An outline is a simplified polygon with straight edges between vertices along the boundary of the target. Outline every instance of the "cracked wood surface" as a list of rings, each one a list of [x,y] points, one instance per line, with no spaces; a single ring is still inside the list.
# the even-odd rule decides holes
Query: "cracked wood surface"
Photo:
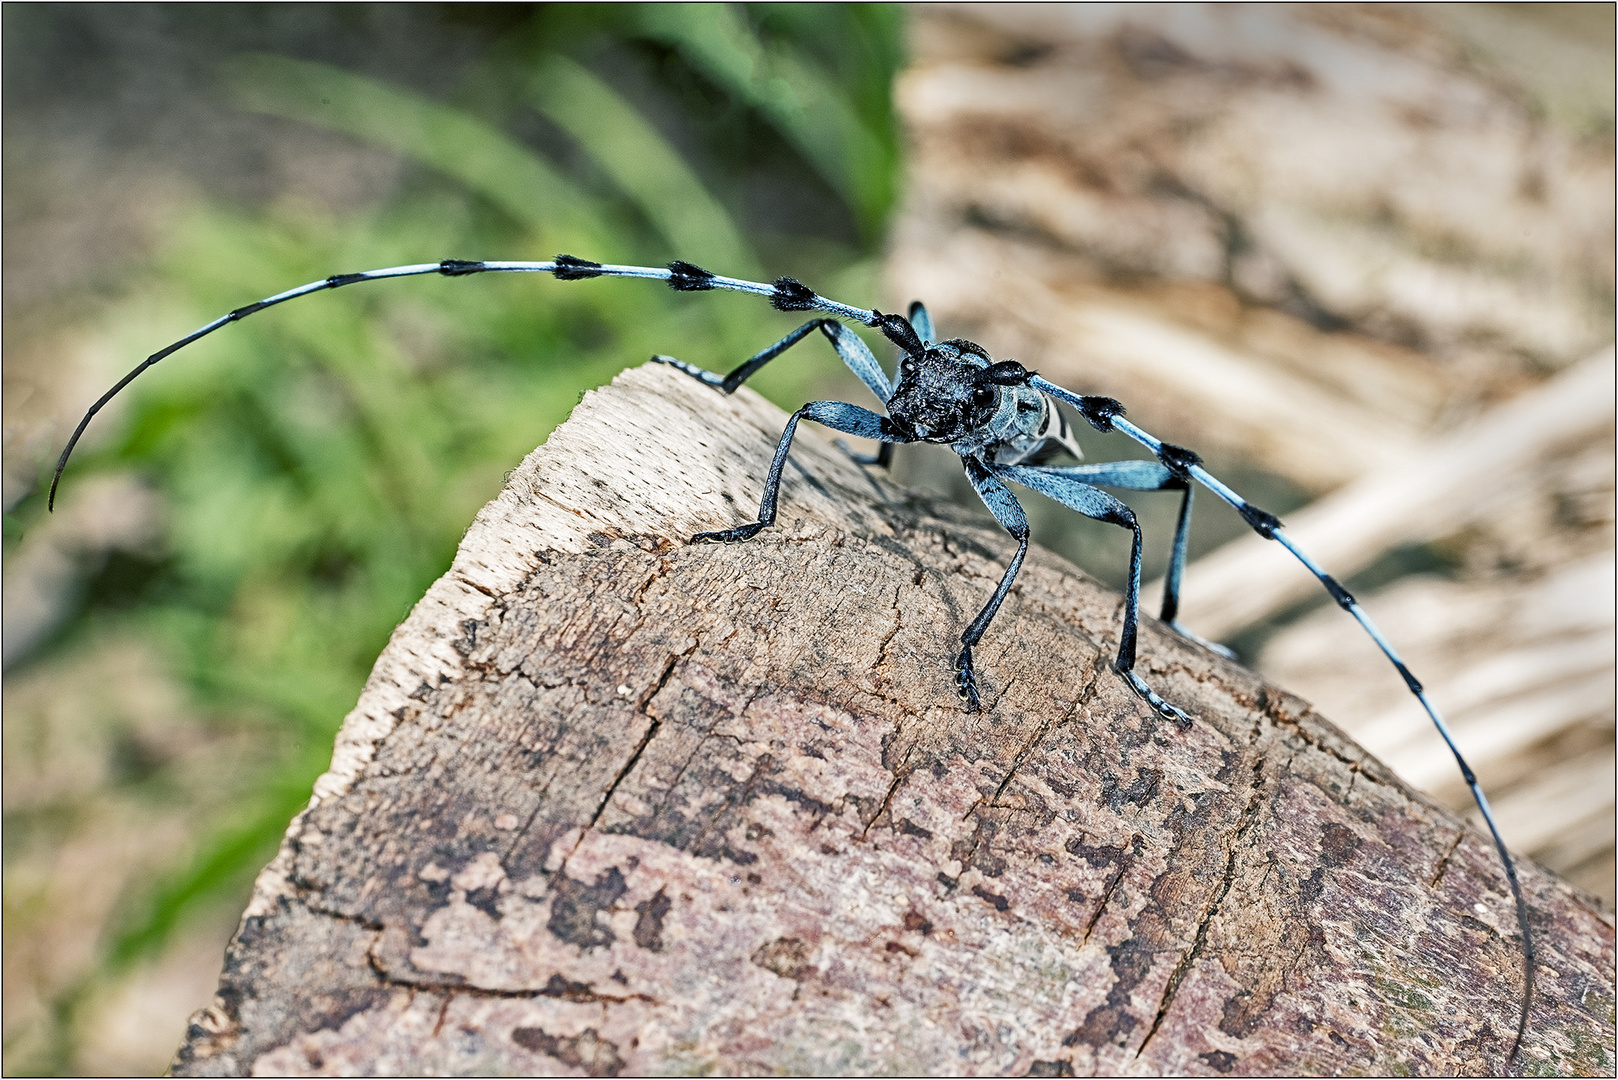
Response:
[[[1501,1071],[1517,1016],[1521,945],[1500,869],[1484,839],[1416,795],[1301,701],[1152,623],[1142,629],[1142,672],[1197,720],[1187,731],[1159,720],[1110,670],[1121,600],[1037,549],[977,655],[986,709],[962,714],[948,666],[961,628],[991,591],[1014,545],[993,523],[904,491],[850,463],[811,432],[800,433],[775,526],[747,544],[686,546],[691,533],[750,520],[784,415],[746,389],[727,399],[670,370],[648,365],[591,394],[478,517],[450,569],[397,630],[338,739],[332,766],[255,889],[211,1007],[196,1015],[173,1067],[177,1075],[413,1073],[1224,1073]],[[1614,926],[1595,902],[1537,867],[1522,866],[1542,949],[1538,994],[1518,1070],[1598,1073],[1612,1070]]]

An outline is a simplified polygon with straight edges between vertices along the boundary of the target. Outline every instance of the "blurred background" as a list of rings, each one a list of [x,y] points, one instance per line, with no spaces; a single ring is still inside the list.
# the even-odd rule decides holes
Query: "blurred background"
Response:
[[[191,1011],[206,1003],[250,883],[328,760],[332,739],[390,631],[441,572],[477,510],[588,389],[659,350],[723,371],[796,323],[745,296],[682,296],[638,282],[426,278],[368,285],[301,300],[232,327],[151,370],[89,429],[51,516],[43,507],[50,466],[83,409],[142,357],[232,307],[332,273],[447,257],[536,259],[564,251],[620,262],[692,261],[738,276],[791,274],[842,300],[892,309],[920,295],[942,327],[1080,390],[1119,397],[1148,429],[1203,451],[1216,471],[1275,512],[1361,597],[1448,711],[1514,846],[1613,901],[1613,8],[1609,5],[934,7],[754,5],[7,5],[4,21],[4,1072],[155,1073],[165,1068]],[[1206,497],[1199,502],[1185,619],[1319,708],[1438,800],[1464,812],[1468,797],[1390,667],[1303,574]],[[1039,539],[1104,581],[1122,583],[1125,537],[1029,501]],[[810,344],[751,383],[786,409],[818,395],[865,400],[829,350]],[[899,477],[974,503],[948,451],[907,447]],[[1163,570],[1175,501],[1141,496],[1152,574]],[[1080,432],[1090,457],[1139,456],[1132,445]]]

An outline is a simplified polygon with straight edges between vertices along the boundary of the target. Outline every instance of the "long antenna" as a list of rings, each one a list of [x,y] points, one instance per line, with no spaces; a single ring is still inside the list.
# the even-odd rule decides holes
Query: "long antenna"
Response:
[[[783,277],[769,283],[719,276],[690,263],[675,261],[662,268],[597,263],[562,254],[551,261],[473,261],[450,259],[432,263],[412,264],[332,276],[288,290],[231,311],[145,358],[87,410],[69,439],[57,463],[48,495],[48,510],[53,510],[57,489],[69,459],[80,438],[98,412],[144,371],[173,353],[227,325],[262,310],[306,295],[363,282],[432,274],[459,276],[491,272],[526,273],[550,273],[560,280],[578,280],[597,277],[623,277],[661,280],[677,291],[731,290],[766,296],[779,310],[817,310],[870,325],[878,325],[877,313],[826,299],[793,278]]]

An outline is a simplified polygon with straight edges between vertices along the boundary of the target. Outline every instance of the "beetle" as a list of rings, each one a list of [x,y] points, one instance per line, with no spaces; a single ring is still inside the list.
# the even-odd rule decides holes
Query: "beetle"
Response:
[[[1030,543],[1029,520],[1007,483],[1027,487],[1088,517],[1131,530],[1132,544],[1120,640],[1112,669],[1155,711],[1185,728],[1194,722],[1186,712],[1161,697],[1135,671],[1142,547],[1141,527],[1129,507],[1101,487],[1183,492],[1165,585],[1161,619],[1184,636],[1229,654],[1176,623],[1194,483],[1232,506],[1257,534],[1281,544],[1317,578],[1339,606],[1358,622],[1394,666],[1445,740],[1479,808],[1503,865],[1523,938],[1523,996],[1511,1059],[1520,1047],[1533,994],[1534,946],[1523,889],[1484,792],[1441,715],[1407,665],[1348,590],[1291,540],[1276,516],[1253,505],[1207,470],[1195,452],[1160,439],[1126,419],[1124,406],[1112,398],[1074,393],[1011,360],[996,361],[982,346],[964,339],[937,340],[931,317],[918,301],[902,316],[840,303],[787,276],[766,283],[722,276],[681,260],[662,267],[605,264],[564,254],[547,261],[473,261],[452,259],[330,276],[239,307],[148,356],[89,407],[61,453],[48,494],[51,510],[65,468],[79,439],[98,412],[146,369],[200,338],[264,309],[307,295],[368,281],[433,274],[452,277],[484,273],[547,273],[562,281],[608,277],[649,278],[680,292],[727,290],[761,295],[783,312],[816,312],[814,317],[723,376],[663,354],[652,357],[727,395],[797,343],[818,331],[885,408],[885,415],[844,401],[813,401],[791,414],[770,464],[756,521],[697,534],[690,542],[743,543],[774,523],[782,475],[799,423],[806,419],[832,430],[879,442],[875,455],[853,455],[861,464],[887,466],[895,445],[922,442],[946,445],[960,457],[969,481],[992,515],[1019,544],[995,591],[961,635],[953,681],[966,709],[981,708],[972,651],[991,624],[1019,572]],[[1118,431],[1146,447],[1155,458],[1053,467],[1047,462],[1064,451],[1082,460],[1082,452],[1059,406],[1065,403],[1098,432]],[[892,381],[864,342],[842,320],[876,329],[900,351],[896,379]]]

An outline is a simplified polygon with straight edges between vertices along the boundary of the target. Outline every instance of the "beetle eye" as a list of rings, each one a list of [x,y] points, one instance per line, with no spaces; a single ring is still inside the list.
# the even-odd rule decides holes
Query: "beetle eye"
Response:
[[[974,404],[981,407],[989,405],[993,401],[994,395],[994,390],[992,386],[984,384],[975,388],[974,393]]]

